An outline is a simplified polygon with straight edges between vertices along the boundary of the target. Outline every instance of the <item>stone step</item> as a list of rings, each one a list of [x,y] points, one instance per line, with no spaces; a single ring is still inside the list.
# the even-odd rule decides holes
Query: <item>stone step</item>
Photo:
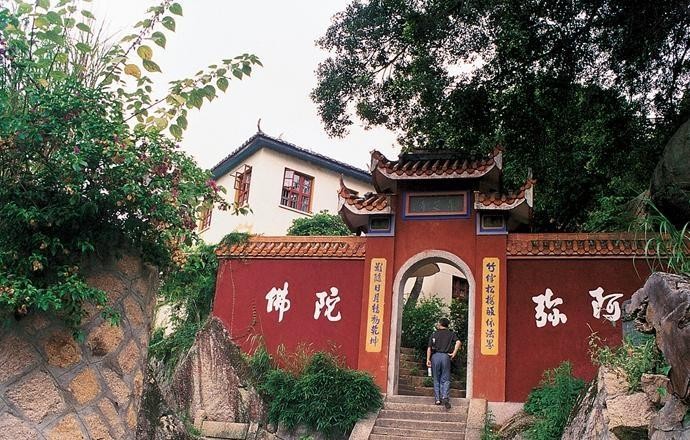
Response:
[[[380,411],[379,417],[385,419],[415,420],[422,421],[447,422],[466,422],[466,413],[459,412],[447,412],[443,406],[436,406],[429,411],[402,411],[386,409]]]
[[[400,367],[399,370],[399,374],[400,376],[405,375],[412,375],[413,369],[411,368],[406,368]],[[421,369],[417,367],[416,369],[420,375],[422,372],[422,371]],[[426,373],[426,370],[423,371],[425,373]]]
[[[387,427],[375,427],[373,429],[369,439],[374,440],[379,440],[416,439],[454,439],[462,440],[465,438],[464,433],[443,431],[430,431],[411,429],[406,429]]]
[[[434,398],[432,397],[415,396],[403,395],[393,395],[386,397],[385,403],[402,403],[421,404],[425,404],[434,405]],[[451,398],[450,401],[452,405],[462,405],[469,406],[470,399],[462,398]]]
[[[398,385],[398,394],[412,396],[434,396],[434,391],[432,387],[416,387],[402,386]],[[455,398],[465,398],[465,390],[454,389],[450,389],[449,393],[450,397]]]
[[[421,362],[423,361],[419,359],[413,354],[407,354],[401,353],[399,358],[402,363],[402,361],[413,362]]]
[[[402,383],[418,387],[424,386],[424,382],[426,381],[428,376],[399,375],[398,383],[400,384]],[[455,380],[456,381],[451,381],[450,385],[452,389],[460,389],[464,388],[463,382]],[[431,380],[430,376],[428,380]]]
[[[400,353],[403,354],[408,354],[413,355],[415,354],[415,350],[414,348],[402,347],[400,349]]]
[[[430,421],[426,421],[414,419],[388,419],[379,417],[376,421],[374,426],[382,427],[408,429],[430,431],[460,432],[464,433],[466,425],[464,422],[450,422]]]
[[[384,404],[384,410],[407,411],[416,411],[425,412],[438,411],[440,407],[431,403],[428,404],[416,403],[388,402],[387,400]],[[462,402],[453,404],[452,408],[447,411],[443,407],[443,411],[447,413],[463,413],[466,417],[466,412],[468,411],[469,403]],[[453,402],[455,398],[450,401]]]
[[[215,439],[242,439],[246,438],[247,432],[250,424],[245,423],[235,423],[204,420],[201,425],[200,431],[202,436]]]
[[[416,368],[417,370],[426,372],[427,370],[426,364],[420,361],[411,361],[401,360],[399,363],[399,368],[410,369],[414,369]]]

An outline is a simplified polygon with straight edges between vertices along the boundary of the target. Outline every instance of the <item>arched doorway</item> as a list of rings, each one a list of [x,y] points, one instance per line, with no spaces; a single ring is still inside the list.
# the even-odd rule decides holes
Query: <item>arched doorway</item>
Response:
[[[453,266],[463,274],[467,281],[469,287],[468,292],[468,315],[467,319],[468,325],[467,354],[466,383],[466,397],[470,398],[472,394],[472,374],[474,338],[474,296],[476,284],[472,273],[468,265],[461,259],[455,255],[446,251],[438,250],[429,250],[415,255],[407,260],[397,271],[393,284],[393,297],[391,315],[391,328],[389,345],[387,391],[387,395],[396,395],[398,386],[402,315],[404,302],[404,290],[406,281],[417,271],[422,267],[434,263],[443,263]]]

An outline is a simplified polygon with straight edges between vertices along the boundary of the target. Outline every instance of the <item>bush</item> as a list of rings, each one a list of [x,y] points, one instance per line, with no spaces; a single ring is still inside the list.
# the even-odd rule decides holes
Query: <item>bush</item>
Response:
[[[641,342],[636,344],[626,338],[620,346],[612,348],[603,344],[599,337],[595,333],[590,336],[589,342],[591,359],[595,365],[622,369],[629,384],[629,392],[640,391],[640,383],[642,375],[646,373],[667,375],[670,369],[661,353],[657,348],[655,338],[650,335]]]
[[[499,440],[500,438],[496,432],[495,426],[495,418],[493,414],[490,410],[487,410],[486,416],[484,422],[482,429],[481,434],[480,440]]]
[[[302,426],[322,433],[329,438],[346,434],[351,431],[357,421],[382,406],[382,397],[378,388],[368,374],[340,366],[334,357],[326,353],[320,352],[313,355],[303,371],[298,376],[281,369],[273,369],[267,373],[263,382],[258,384],[259,390],[269,400],[268,411],[269,422],[282,425],[289,430]]]
[[[218,95],[210,82],[222,81],[225,87],[231,76],[248,75],[258,59],[251,54],[223,61],[225,69],[204,69],[197,78],[171,82],[169,92],[160,98],[151,86],[152,80],[136,65],[141,61],[146,72],[159,72],[149,41],[165,47],[165,33],[174,31],[175,15],[182,15],[181,5],[168,0],[147,10],[148,18],[135,25],[135,31],[118,42],[103,41],[90,13],[76,0],[29,2],[14,0],[0,3],[0,212],[0,320],[19,319],[33,312],[48,312],[62,319],[79,336],[78,328],[85,313],[84,305],[90,303],[103,310],[114,324],[118,316],[106,307],[106,294],[85,284],[82,263],[124,247],[133,250],[165,272],[178,267],[185,245],[192,245],[198,238],[195,231],[199,210],[217,204],[222,209],[231,209],[209,171],[202,170],[176,143],[181,137],[189,108],[198,108]],[[86,22],[76,23],[75,16]],[[167,128],[172,138],[162,132]]]
[[[294,236],[347,236],[352,234],[339,215],[330,214],[325,210],[308,217],[294,219],[287,231],[287,235]]]
[[[414,308],[404,308],[402,319],[401,346],[405,347],[414,348],[420,352],[425,352],[428,344],[429,337],[434,330],[438,320],[446,314],[446,307],[440,299],[436,297],[425,298],[418,302]]]
[[[570,363],[564,362],[555,369],[545,371],[539,386],[531,391],[524,406],[525,412],[536,416],[536,422],[528,431],[529,438],[533,440],[555,440],[560,439],[569,417],[571,411],[577,400],[578,396],[585,386],[585,381],[572,376],[572,367]]]
[[[184,247],[179,262],[182,266],[177,270],[172,272],[165,277],[159,291],[159,295],[170,309],[170,333],[165,337],[163,328],[156,330],[149,344],[149,355],[154,359],[161,361],[167,373],[171,373],[180,358],[184,356],[193,344],[197,331],[202,327],[210,314],[215,291],[218,262],[213,245],[199,245],[194,247]],[[248,234],[233,233],[226,236],[222,241],[228,245],[244,242],[248,239]]]

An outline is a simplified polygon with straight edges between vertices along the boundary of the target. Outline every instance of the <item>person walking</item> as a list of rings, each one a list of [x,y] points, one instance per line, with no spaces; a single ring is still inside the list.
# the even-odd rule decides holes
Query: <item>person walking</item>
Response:
[[[448,329],[450,323],[449,319],[444,317],[440,319],[436,325],[436,329],[429,338],[427,352],[427,367],[431,368],[432,372],[436,405],[444,405],[447,410],[451,408],[449,397],[451,368],[451,361],[455,358],[460,347],[461,343],[456,334]]]

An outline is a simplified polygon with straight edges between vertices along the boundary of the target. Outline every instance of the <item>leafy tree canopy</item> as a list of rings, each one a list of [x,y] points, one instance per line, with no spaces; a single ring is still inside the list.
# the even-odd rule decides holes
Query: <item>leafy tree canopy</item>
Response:
[[[325,210],[313,215],[312,217],[298,218],[293,221],[287,232],[287,235],[298,236],[344,236],[351,235],[351,232],[342,220],[339,215],[330,214]]]
[[[381,125],[397,131],[403,148],[456,149],[471,154],[488,151],[498,142],[506,147],[506,187],[522,184],[530,167],[538,181],[534,226],[542,230],[571,230],[621,227],[622,205],[645,189],[666,138],[688,113],[690,73],[690,5],[685,1],[576,0],[572,1],[444,0],[357,0],[334,17],[333,23],[318,43],[333,54],[317,68],[318,84],[311,94],[330,135],[344,135],[355,116],[368,126]]]
[[[83,279],[82,264],[95,254],[101,255],[120,245],[141,251],[147,261],[155,263],[164,271],[184,262],[183,246],[196,242],[195,227],[200,208],[219,202],[221,208],[241,210],[222,201],[222,189],[169,136],[179,139],[187,125],[186,110],[199,107],[227,88],[229,77],[242,78],[258,60],[252,55],[244,55],[207,67],[192,78],[171,82],[169,91],[156,99],[150,78],[142,72],[159,72],[150,43],[164,48],[166,32],[175,31],[175,17],[183,14],[181,4],[167,0],[149,10],[149,16],[135,26],[135,32],[114,45],[101,38],[92,13],[77,6],[80,2],[68,0],[38,0],[30,3],[14,0],[0,6],[0,198],[0,320],[14,315],[17,319],[34,311],[45,311],[59,315],[76,330],[84,314],[84,304],[106,305],[106,293],[88,287]]]

